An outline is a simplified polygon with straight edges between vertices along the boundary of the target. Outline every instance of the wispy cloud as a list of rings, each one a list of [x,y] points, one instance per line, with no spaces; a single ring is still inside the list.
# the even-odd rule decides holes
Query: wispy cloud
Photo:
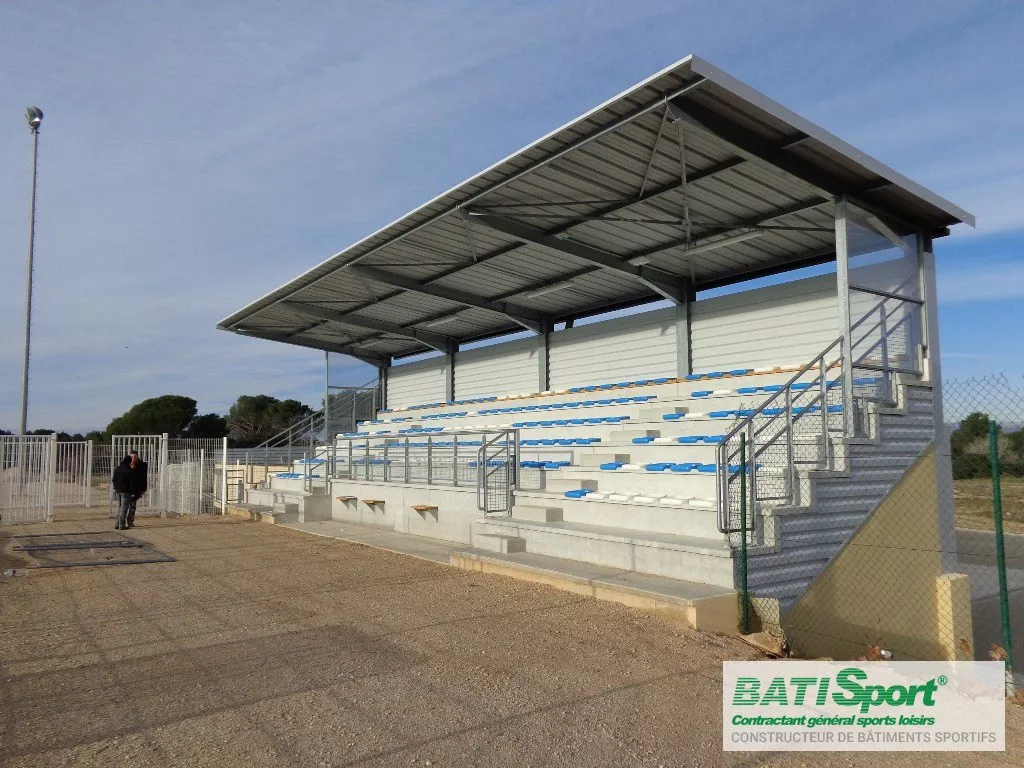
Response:
[[[940,304],[955,304],[971,302],[983,302],[1017,300],[1024,300],[1024,261],[1004,261],[1000,260],[983,263],[951,266],[938,272]]]

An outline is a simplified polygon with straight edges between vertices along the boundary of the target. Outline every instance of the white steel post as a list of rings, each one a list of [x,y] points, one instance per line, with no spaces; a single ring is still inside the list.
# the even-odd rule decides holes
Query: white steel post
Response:
[[[93,470],[93,440],[87,441],[86,454],[85,491],[85,507],[90,509],[91,505],[92,472]]]
[[[226,515],[227,505],[227,466],[228,438],[224,437],[222,442],[221,477],[221,513]]]
[[[196,514],[202,514],[202,501],[205,458],[205,449],[200,449],[199,456],[199,470],[198,475],[199,481],[197,484],[197,497]]]
[[[843,195],[835,199],[835,237],[837,272],[837,288],[839,319],[839,325],[843,340],[841,368],[843,387],[843,408],[847,435],[853,435],[854,422],[853,405],[853,390],[851,318],[849,282],[849,256],[847,230],[847,198]]]
[[[159,492],[160,496],[158,500],[161,517],[167,517],[167,500],[169,495],[167,486],[168,478],[169,452],[168,437],[168,433],[163,433],[160,438],[158,455],[159,483]]]
[[[57,437],[56,433],[51,433],[49,443],[49,453],[47,459],[46,502],[46,522],[53,522],[53,513],[54,499],[56,487],[55,482],[56,478],[57,456]]]

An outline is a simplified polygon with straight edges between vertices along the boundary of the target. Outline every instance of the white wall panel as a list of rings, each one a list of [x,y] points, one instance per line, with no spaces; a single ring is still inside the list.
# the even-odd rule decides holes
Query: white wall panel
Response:
[[[552,389],[563,389],[574,386],[677,375],[677,361],[676,308],[668,308],[619,318],[555,332],[550,337],[549,374]]]
[[[840,335],[835,274],[806,279],[694,302],[691,314],[691,337],[693,370],[698,373],[719,370],[809,362]]]
[[[534,337],[477,348],[456,354],[455,371],[455,399],[461,399],[508,394],[533,393],[538,392],[539,370],[540,338]]]
[[[389,409],[411,405],[443,402],[445,398],[444,365],[445,359],[440,356],[412,363],[395,365],[388,370],[387,381],[387,401]]]

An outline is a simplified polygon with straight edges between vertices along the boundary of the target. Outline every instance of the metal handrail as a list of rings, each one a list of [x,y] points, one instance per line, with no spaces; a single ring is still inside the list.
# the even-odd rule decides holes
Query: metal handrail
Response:
[[[365,434],[337,436],[329,446],[311,454],[326,459],[326,475],[329,480],[347,479],[410,484],[421,482],[429,486],[461,487],[466,479],[459,476],[459,461],[477,459],[476,479],[478,506],[488,512],[510,512],[513,494],[518,482],[517,461],[521,454],[520,429],[507,428],[382,435]],[[414,450],[422,451],[421,457],[426,459],[426,464],[420,467],[426,474],[422,479],[413,477],[410,470],[413,464],[410,460]],[[501,509],[485,509],[487,500],[500,495],[505,499]],[[395,462],[400,463],[402,474],[396,477],[391,466]],[[466,445],[474,436],[481,436],[480,445]],[[378,473],[373,471],[374,463],[379,460],[383,469]],[[500,461],[500,466],[488,466],[494,461]],[[439,445],[439,439],[451,445]],[[421,441],[424,445],[412,445]]]
[[[839,337],[789,379],[781,388],[745,417],[726,434],[717,449],[716,490],[719,530],[724,533],[739,532],[730,523],[729,485],[739,475],[745,492],[750,494],[749,515],[750,527],[745,527],[743,534],[752,529],[757,500],[783,500],[795,498],[797,477],[794,456],[794,424],[813,415],[812,407],[820,403],[822,452],[818,462],[830,463],[830,432],[840,431],[829,427],[827,393],[836,386],[846,387],[843,379],[830,383],[827,378],[827,371],[842,364],[843,360],[854,352],[845,348],[844,337]],[[881,338],[851,362],[850,368],[867,368],[880,371],[885,383],[885,400],[890,400],[892,384],[888,378],[895,372],[919,372],[889,365],[888,340],[910,317],[906,317],[889,327],[886,321],[890,315],[885,308],[885,303],[892,300],[918,302],[888,295],[851,325],[851,332],[880,311],[880,319],[857,343],[863,342],[877,328]],[[758,495],[757,487],[758,457],[784,437],[786,441],[786,469],[789,475],[788,489],[782,497],[763,497]],[[844,409],[842,433],[852,435],[857,431],[854,420],[855,401],[868,398],[855,396],[852,392],[843,392]],[[819,372],[810,385],[817,384],[817,392],[807,398],[796,414],[793,400],[806,396],[808,389],[794,391],[793,386],[815,369]],[[730,442],[740,434],[745,437],[746,459],[735,472],[729,463],[739,452],[730,449]],[[755,420],[766,415],[764,411],[781,402],[785,402],[780,412],[766,417],[765,423],[755,429]],[[880,346],[882,351],[881,365],[865,363],[866,358]],[[776,431],[759,445],[757,438],[772,428]],[[838,357],[827,363],[827,356],[838,347]]]

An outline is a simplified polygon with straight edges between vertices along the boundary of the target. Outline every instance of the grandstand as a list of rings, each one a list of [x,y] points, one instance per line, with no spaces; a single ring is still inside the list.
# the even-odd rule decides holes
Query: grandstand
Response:
[[[246,489],[248,507],[278,520],[343,520],[453,542],[461,547],[452,562],[537,569],[571,561],[670,579],[734,602],[737,589],[749,596],[755,624],[785,634],[787,615],[811,609],[802,601],[856,533],[881,516],[908,472],[925,473],[933,493],[919,513],[955,554],[948,444],[943,428],[932,242],[973,217],[707,63],[691,55],[492,166],[223,320],[218,327],[243,335],[348,355],[378,368],[380,410],[348,433],[326,435],[299,460]],[[907,655],[956,657],[955,643],[924,626]],[[821,638],[790,636],[805,652],[840,653]],[[956,559],[943,556],[937,574],[953,575]],[[970,607],[950,603],[935,609],[953,617]],[[905,599],[935,601],[932,592]]]

